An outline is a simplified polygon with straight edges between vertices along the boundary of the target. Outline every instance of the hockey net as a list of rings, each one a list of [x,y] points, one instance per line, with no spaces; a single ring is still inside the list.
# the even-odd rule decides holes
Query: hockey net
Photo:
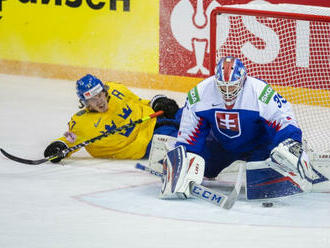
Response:
[[[303,137],[308,147],[318,153],[330,152],[330,41],[330,16],[302,14],[220,7],[213,10],[211,17],[210,44],[210,71],[213,76],[215,66],[219,58],[223,56],[235,56],[242,60],[250,76],[259,78],[271,84],[273,88],[292,103],[297,121],[303,132]]]

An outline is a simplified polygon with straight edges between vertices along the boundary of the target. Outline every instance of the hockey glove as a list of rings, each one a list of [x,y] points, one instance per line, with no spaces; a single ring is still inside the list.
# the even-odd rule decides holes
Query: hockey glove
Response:
[[[168,98],[164,95],[157,95],[153,97],[150,103],[150,105],[155,112],[162,110],[164,111],[164,117],[170,119],[175,119],[175,115],[179,108],[179,107],[175,100]]]
[[[64,143],[60,141],[55,141],[48,145],[44,152],[44,156],[47,157],[58,153],[59,152],[64,150],[68,148],[68,146]],[[63,154],[62,156],[52,160],[49,160],[53,163],[57,163],[61,161],[66,155],[67,154]]]
[[[281,169],[291,173],[291,175],[296,175],[297,179],[293,180],[300,186],[303,191],[307,192],[311,191],[312,183],[311,185],[312,179],[312,167],[309,160],[307,153],[303,150],[302,145],[300,142],[295,141],[291,139],[287,139],[281,143],[271,151],[271,161],[281,166]]]

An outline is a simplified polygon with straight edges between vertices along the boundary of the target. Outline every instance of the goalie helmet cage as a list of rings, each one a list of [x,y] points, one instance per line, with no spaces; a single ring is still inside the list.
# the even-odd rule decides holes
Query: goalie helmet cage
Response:
[[[277,92],[291,102],[299,125],[303,132],[304,144],[315,152],[330,152],[330,130],[329,126],[330,120],[330,16],[291,13],[224,7],[214,8],[211,14],[210,27],[210,74],[214,74],[216,64],[221,56],[233,56],[241,59],[247,69],[248,75],[261,79],[272,85]],[[282,103],[280,96],[275,96],[277,100],[280,108]]]

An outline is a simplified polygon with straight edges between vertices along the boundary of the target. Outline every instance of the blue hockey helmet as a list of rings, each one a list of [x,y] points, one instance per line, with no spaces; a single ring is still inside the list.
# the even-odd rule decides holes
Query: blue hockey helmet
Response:
[[[101,80],[94,76],[90,74],[87,74],[76,82],[76,85],[77,95],[82,102],[85,103],[89,99],[100,93],[101,91],[105,89],[104,85]]]
[[[227,105],[233,104],[235,100],[240,92],[246,79],[247,73],[246,69],[242,62],[237,58],[231,57],[230,55],[226,57],[222,57],[217,64],[216,69],[215,77],[217,86],[225,101]]]

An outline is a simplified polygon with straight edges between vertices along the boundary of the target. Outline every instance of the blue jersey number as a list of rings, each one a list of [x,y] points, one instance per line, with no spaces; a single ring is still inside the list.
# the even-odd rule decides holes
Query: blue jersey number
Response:
[[[281,95],[277,93],[277,94],[274,95],[273,99],[277,104],[279,109],[280,108],[284,105],[283,104],[287,103],[287,100],[281,96]]]
[[[69,122],[68,121],[68,125],[70,132],[76,124],[76,121],[72,120]]]

